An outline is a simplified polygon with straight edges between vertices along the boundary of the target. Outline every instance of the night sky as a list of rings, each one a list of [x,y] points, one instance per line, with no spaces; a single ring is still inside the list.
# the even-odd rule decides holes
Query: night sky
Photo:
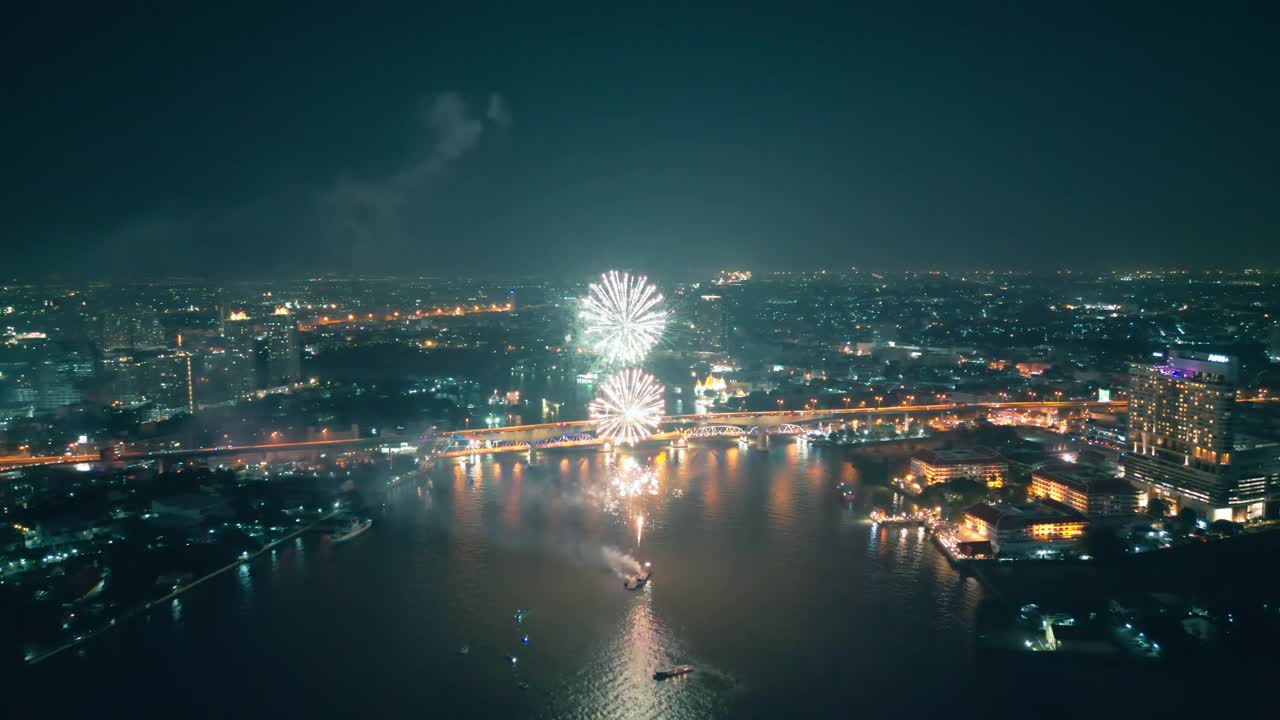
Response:
[[[57,273],[124,276],[391,272],[408,275],[529,272],[584,273],[616,265],[662,274],[695,273],[727,266],[767,269],[843,268],[1274,267],[1280,259],[1280,13],[1276,3],[935,3],[746,4],[552,3],[347,4],[357,10],[333,11],[314,1],[285,12],[283,3],[210,3],[200,12],[112,3],[32,3],[3,21],[2,205],[3,277]]]

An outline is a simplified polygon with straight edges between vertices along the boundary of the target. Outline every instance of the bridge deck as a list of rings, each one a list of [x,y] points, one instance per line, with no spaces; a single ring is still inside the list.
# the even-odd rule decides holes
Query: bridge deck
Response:
[[[662,418],[662,426],[669,428],[696,425],[736,425],[765,427],[849,416],[865,415],[1005,409],[1072,409],[1095,408],[1117,410],[1127,407],[1126,401],[1018,401],[995,403],[910,405],[829,409],[823,410],[789,410],[672,415]],[[338,439],[238,446],[187,449],[125,454],[119,457],[119,461],[132,462],[165,458],[169,459],[275,451],[303,450],[329,446],[338,447],[358,447],[388,442],[387,438]],[[535,442],[590,429],[594,423],[588,420],[451,431],[440,435],[514,441]],[[37,465],[68,464],[100,461],[99,456],[0,457],[0,469]]]

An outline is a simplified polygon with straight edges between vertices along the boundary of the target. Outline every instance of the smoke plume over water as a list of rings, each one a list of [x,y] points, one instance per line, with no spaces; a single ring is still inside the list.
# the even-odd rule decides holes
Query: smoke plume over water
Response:
[[[612,546],[605,546],[600,549],[606,566],[620,578],[625,580],[630,576],[640,575],[642,571],[642,566],[636,559]]]

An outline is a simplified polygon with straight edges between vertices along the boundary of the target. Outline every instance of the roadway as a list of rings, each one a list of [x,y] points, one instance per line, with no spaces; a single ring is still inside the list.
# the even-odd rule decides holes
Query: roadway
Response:
[[[1127,401],[1016,401],[996,403],[908,405],[828,409],[727,412],[699,414],[688,414],[663,416],[661,424],[686,424],[691,423],[714,424],[720,421],[751,420],[767,418],[781,421],[818,419],[836,416],[958,411],[974,409],[1063,409],[1101,408],[1117,410],[1127,407]],[[589,420],[563,422],[462,429],[442,434],[447,435],[482,435],[525,432],[543,430],[563,430],[566,434],[591,427],[594,423]]]
[[[813,420],[834,417],[883,414],[1012,409],[1096,409],[1121,410],[1127,407],[1127,401],[1098,401],[1067,400],[1063,401],[1019,401],[965,404],[937,404],[802,410],[788,410],[670,415],[662,419],[662,424],[732,424],[736,421],[769,419],[780,422]],[[391,440],[382,436],[356,439],[322,440],[181,449],[122,454],[118,460],[125,462],[159,459],[227,455],[267,451],[305,450],[326,447],[356,447],[381,444]],[[486,436],[543,431],[555,431],[559,434],[568,434],[588,429],[595,423],[585,420],[458,430],[440,434]],[[0,456],[0,469],[42,465],[98,462],[102,459],[96,455],[62,455],[36,457]],[[1243,403],[1277,402],[1280,398],[1238,398]]]
[[[124,463],[162,459],[178,459],[207,456],[244,454],[258,452],[305,450],[329,447],[355,447],[384,444],[388,439],[380,437],[288,442],[263,444],[218,446],[206,448],[195,448],[163,450],[140,453],[122,453],[114,459]],[[102,462],[103,458],[99,455],[63,455],[59,456],[24,457],[0,457],[0,469],[44,465]]]

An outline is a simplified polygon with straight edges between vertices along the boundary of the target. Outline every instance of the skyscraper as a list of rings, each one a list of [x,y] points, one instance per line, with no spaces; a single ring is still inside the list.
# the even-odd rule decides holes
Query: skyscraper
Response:
[[[213,391],[206,396],[205,401],[211,397],[216,401],[239,398],[255,389],[258,385],[255,359],[257,342],[252,321],[244,311],[232,311],[222,314],[220,338],[206,360],[206,366],[211,377]]]
[[[278,307],[273,314],[265,317],[262,322],[265,332],[261,339],[263,348],[266,352],[266,376],[263,380],[262,387],[272,387],[301,381],[301,357],[297,323],[288,308]]]
[[[1256,443],[1236,435],[1233,421],[1239,367],[1235,357],[1210,353],[1171,351],[1155,364],[1132,364],[1130,371],[1126,473],[1127,479],[1144,484],[1153,496],[1167,498],[1180,507],[1191,508],[1207,519],[1244,519],[1261,516],[1279,481],[1277,455],[1280,445]]]
[[[146,418],[153,420],[162,420],[194,409],[192,384],[188,370],[190,358],[185,352],[158,353],[154,352],[111,353],[107,361],[110,379],[107,392],[111,401],[126,407],[148,407]]]

